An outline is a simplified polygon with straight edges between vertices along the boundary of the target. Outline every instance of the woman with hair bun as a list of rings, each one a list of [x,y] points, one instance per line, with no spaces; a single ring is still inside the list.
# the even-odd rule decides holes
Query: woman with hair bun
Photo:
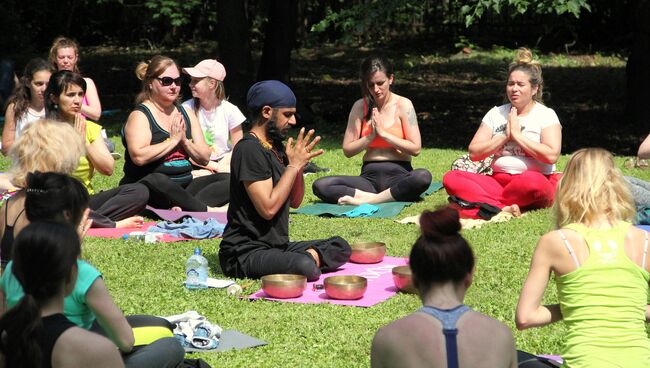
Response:
[[[516,310],[516,325],[520,329],[544,326],[563,319],[567,328],[561,354],[565,367],[577,368],[598,367],[650,367],[650,341],[646,332],[646,324],[650,316],[648,301],[650,274],[650,256],[648,252],[648,233],[630,224],[636,214],[631,193],[611,154],[601,148],[585,148],[577,151],[571,156],[558,186],[554,208],[557,229],[546,234],[539,239],[531,261],[530,269],[522,290]],[[559,304],[543,305],[542,301],[551,274],[555,275]]]
[[[64,315],[64,298],[72,292],[77,281],[78,268],[77,259],[80,254],[80,238],[73,228],[66,224],[49,222],[36,222],[27,226],[16,238],[15,258],[13,262],[13,273],[22,286],[25,296],[0,318],[0,366],[7,367],[42,368],[47,367],[57,368],[90,367],[96,368],[109,367],[125,367],[115,346],[106,338],[78,327]]]
[[[552,205],[557,182],[561,176],[555,170],[555,164],[560,155],[562,135],[560,122],[555,112],[542,104],[543,77],[541,67],[538,61],[533,60],[531,51],[521,47],[514,62],[509,67],[506,88],[506,96],[510,103],[493,108],[487,113],[469,145],[469,155],[471,160],[478,161],[494,155],[491,167],[494,174],[482,175],[465,171],[454,170],[446,173],[443,178],[443,183],[448,194],[468,202],[484,203],[518,216],[522,211],[548,207]],[[478,218],[479,208],[459,208],[462,218]]]
[[[378,330],[373,340],[371,350],[371,364],[372,368],[385,367],[474,367],[513,368],[518,366],[512,333],[506,325],[494,319],[472,310],[463,304],[464,297],[473,280],[475,259],[471,248],[459,232],[461,228],[457,211],[447,207],[434,212],[424,211],[420,218],[421,234],[413,246],[409,259],[414,284],[419,292],[423,307],[417,311]]]
[[[45,102],[44,98],[46,89],[51,75],[54,71],[52,67],[46,60],[39,58],[34,58],[28,62],[21,77],[14,93],[9,99],[7,108],[5,114],[5,120],[2,132],[2,153],[6,155],[16,139],[20,137],[22,130],[35,121],[45,117]]]
[[[226,204],[229,200],[229,173],[219,173],[193,178],[191,160],[200,165],[209,164],[211,148],[206,144],[200,124],[193,111],[184,107],[179,104],[181,81],[180,71],[175,61],[169,57],[156,55],[148,63],[142,62],[136,67],[136,75],[142,82],[142,89],[136,99],[136,108],[130,115],[122,130],[122,140],[126,150],[123,177],[119,184],[126,184],[138,182],[145,184],[150,190],[149,204],[157,208],[177,207],[187,211],[207,211]]]

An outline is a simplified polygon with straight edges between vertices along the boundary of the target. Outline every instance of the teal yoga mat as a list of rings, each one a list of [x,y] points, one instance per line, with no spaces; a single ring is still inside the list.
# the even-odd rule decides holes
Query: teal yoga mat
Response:
[[[345,214],[360,206],[348,205],[342,205],[323,203],[316,203],[314,204],[302,207],[294,211],[294,213],[310,215],[340,217],[350,217],[345,215]],[[376,204],[372,205],[379,208],[377,211],[366,216],[359,216],[357,217],[378,218],[394,218],[407,206],[408,206],[414,202],[388,202],[386,203]],[[441,182],[433,182],[423,194],[422,197],[423,197],[441,189],[443,187]]]

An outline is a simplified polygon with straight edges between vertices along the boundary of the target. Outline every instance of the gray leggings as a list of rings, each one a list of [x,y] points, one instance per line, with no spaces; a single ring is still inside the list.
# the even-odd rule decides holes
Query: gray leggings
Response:
[[[634,177],[626,176],[624,177],[628,184],[633,196],[635,204],[638,207],[644,206],[645,207],[650,207],[650,182],[645,181]]]

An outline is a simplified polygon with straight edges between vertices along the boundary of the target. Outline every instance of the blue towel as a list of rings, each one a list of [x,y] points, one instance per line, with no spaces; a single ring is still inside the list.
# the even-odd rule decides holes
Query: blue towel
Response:
[[[221,236],[223,233],[225,225],[218,222],[213,218],[202,221],[192,217],[184,217],[181,223],[176,223],[169,221],[160,222],[148,229],[148,232],[158,232],[168,234],[175,237],[183,237],[197,239],[206,239]]]
[[[359,217],[367,217],[373,214],[379,210],[379,207],[371,204],[362,204],[349,211],[343,213],[341,216],[350,217],[350,218]]]

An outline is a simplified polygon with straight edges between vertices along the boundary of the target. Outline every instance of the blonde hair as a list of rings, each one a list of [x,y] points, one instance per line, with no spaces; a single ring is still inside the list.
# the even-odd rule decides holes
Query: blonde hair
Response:
[[[86,154],[85,143],[79,133],[68,123],[45,119],[41,119],[29,125],[22,133],[20,137],[11,148],[9,154],[13,162],[11,170],[12,182],[16,187],[22,188],[26,186],[26,178],[28,173],[37,171],[44,172],[53,172],[65,174],[70,174],[77,168],[80,158]]]
[[[142,81],[142,89],[135,99],[136,105],[151,99],[152,92],[151,83],[169,67],[175,65],[180,75],[180,70],[177,63],[172,59],[168,57],[160,55],[156,55],[148,62],[140,62],[136,68],[135,73],[138,79]]]
[[[617,167],[610,152],[600,148],[584,148],[573,153],[566,167],[557,189],[554,206],[557,227],[560,228],[570,223],[591,224],[599,217],[604,215],[609,221],[633,221],[635,214],[635,210],[633,198],[628,186],[621,172]]]
[[[528,75],[532,88],[537,87],[537,91],[533,96],[533,100],[543,103],[543,83],[542,70],[540,62],[534,59],[531,50],[522,47],[517,50],[517,54],[513,62],[509,65],[508,74],[508,79],[514,71],[522,71]]]
[[[78,44],[75,40],[67,38],[63,36],[59,36],[54,40],[49,53],[49,61],[57,71],[58,70],[57,63],[56,64],[57,58],[58,50],[62,48],[73,48],[76,56],[76,62],[72,71],[79,74],[80,72],[77,66],[80,60],[79,55],[79,48]]]
[[[215,93],[215,97],[220,101],[222,101],[226,99],[225,92],[225,86],[223,82],[223,81],[218,80],[208,77],[205,78],[209,78],[214,81],[215,81],[216,85],[214,93]],[[193,98],[194,106],[194,112],[198,115],[200,104],[200,99],[196,97]]]

